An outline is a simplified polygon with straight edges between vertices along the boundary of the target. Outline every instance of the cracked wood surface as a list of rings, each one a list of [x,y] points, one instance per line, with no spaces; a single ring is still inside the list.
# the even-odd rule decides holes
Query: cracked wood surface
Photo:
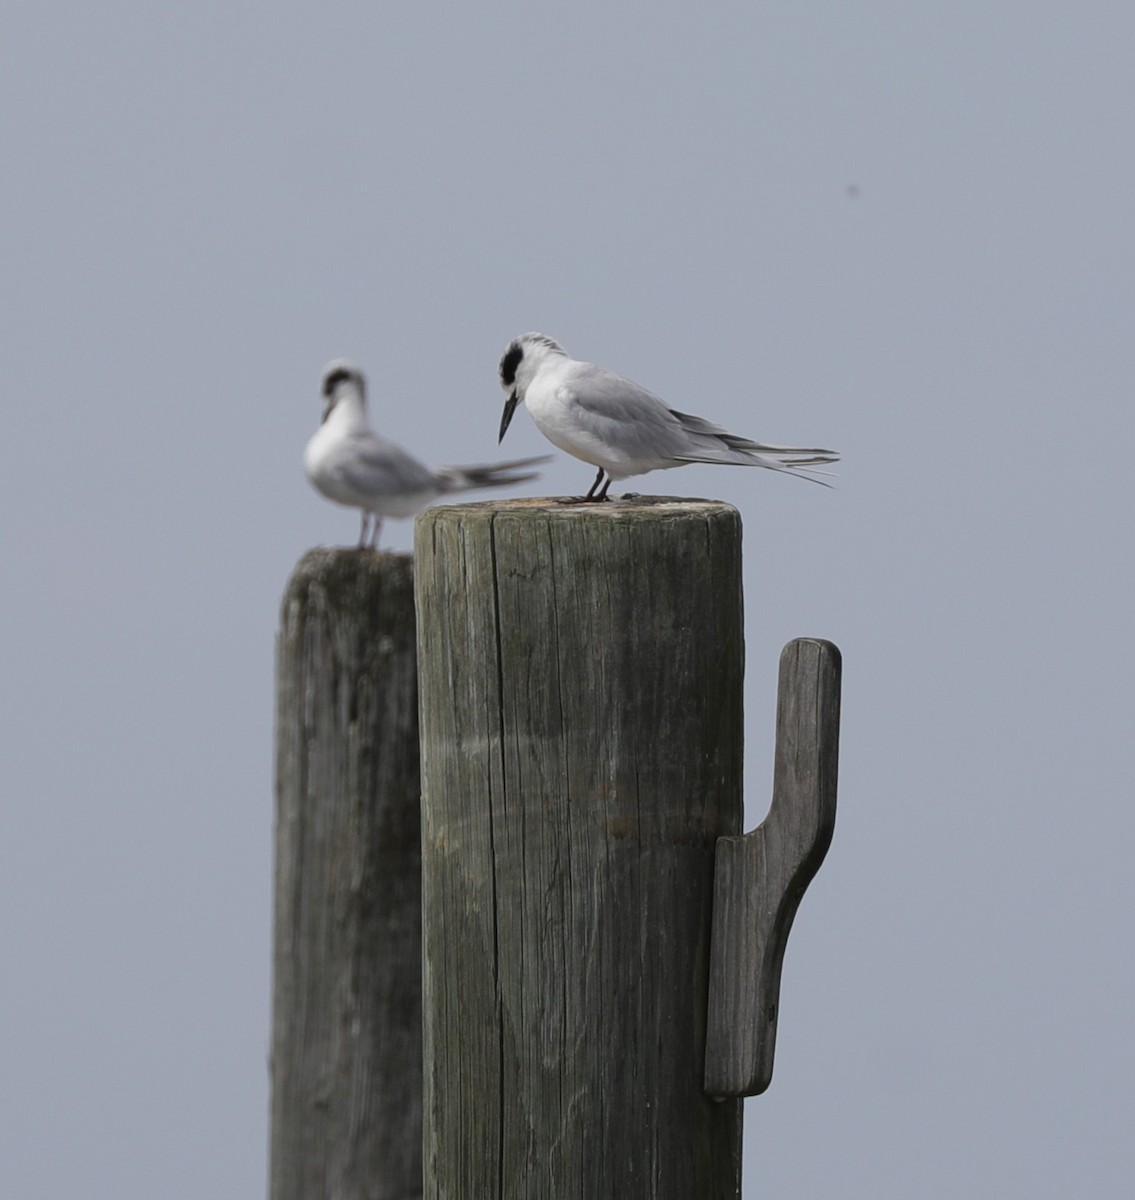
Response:
[[[713,1102],[703,1092],[714,844],[741,828],[743,648],[739,516],[724,503],[644,498],[578,508],[532,500],[432,508],[418,518],[415,547],[422,735],[425,1069],[425,1195],[432,1198],[725,1200],[739,1193],[741,1102]]]

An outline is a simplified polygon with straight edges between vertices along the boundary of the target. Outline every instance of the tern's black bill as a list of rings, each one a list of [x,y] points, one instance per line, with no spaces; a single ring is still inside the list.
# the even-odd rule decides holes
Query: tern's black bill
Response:
[[[519,401],[518,393],[514,390],[509,396],[504,407],[498,440],[498,444],[502,441],[511,421]]]

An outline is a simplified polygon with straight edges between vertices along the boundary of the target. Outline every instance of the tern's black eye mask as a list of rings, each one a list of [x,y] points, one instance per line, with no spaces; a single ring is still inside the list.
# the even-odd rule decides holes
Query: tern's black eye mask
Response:
[[[323,393],[324,397],[330,398],[332,395],[336,386],[341,383],[349,380],[351,376],[350,371],[340,368],[329,373],[325,378],[323,384]]]
[[[500,376],[503,387],[511,388],[515,381],[517,368],[523,357],[523,349],[518,345],[513,344],[508,350],[502,359],[500,365]]]

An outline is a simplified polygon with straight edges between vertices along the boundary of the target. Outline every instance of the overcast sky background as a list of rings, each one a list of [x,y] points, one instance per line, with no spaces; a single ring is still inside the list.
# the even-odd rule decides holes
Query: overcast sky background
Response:
[[[379,428],[435,463],[494,460],[501,401],[496,364],[510,337],[533,328],[742,434],[842,450],[838,492],[764,472],[691,467],[624,486],[731,501],[745,520],[748,825],[767,807],[777,654],[793,635],[831,637],[845,654],[841,787],[835,842],[797,917],[785,964],[776,1071],[770,1092],[746,1104],[746,1198],[1128,1197],[1135,1168],[1132,919],[1132,391],[1135,380],[1135,21],[1129,0],[670,4],[265,3],[7,2],[0,44],[3,438],[0,442],[0,697],[0,1194],[7,1197],[226,1200],[264,1195],[267,1132],[274,637],[279,597],[296,559],[312,545],[352,543],[358,519],[312,493],[299,467],[325,360],[347,354],[367,368]],[[540,485],[548,494],[581,493],[593,470],[559,454]],[[521,412],[502,449],[511,458],[547,447]],[[385,545],[410,548],[406,524],[387,527]]]

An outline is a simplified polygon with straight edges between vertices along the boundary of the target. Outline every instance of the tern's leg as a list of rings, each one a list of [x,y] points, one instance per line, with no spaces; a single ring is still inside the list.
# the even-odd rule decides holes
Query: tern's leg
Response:
[[[357,548],[361,550],[366,547],[367,541],[368,524],[370,514],[364,508],[361,512],[361,523],[359,539]]]
[[[584,504],[596,501],[602,501],[606,499],[606,492],[611,482],[609,478],[601,493],[595,494],[606,472],[604,468],[599,468],[598,473],[586,496],[561,499],[557,502],[564,504]]]
[[[374,514],[372,532],[370,542],[370,549],[377,551],[377,543],[381,526],[381,520],[377,514]]]

